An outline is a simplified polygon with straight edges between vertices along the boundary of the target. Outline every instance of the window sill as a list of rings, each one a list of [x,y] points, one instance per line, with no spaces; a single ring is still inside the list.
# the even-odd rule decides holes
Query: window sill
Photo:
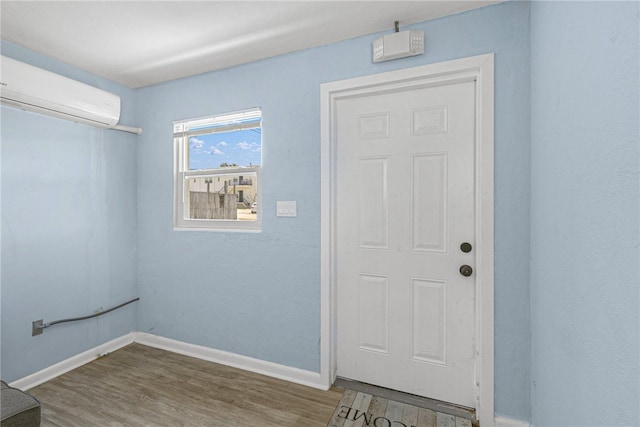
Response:
[[[263,229],[259,228],[223,228],[201,227],[178,227],[174,226],[172,231],[201,232],[218,232],[241,233],[261,233]]]

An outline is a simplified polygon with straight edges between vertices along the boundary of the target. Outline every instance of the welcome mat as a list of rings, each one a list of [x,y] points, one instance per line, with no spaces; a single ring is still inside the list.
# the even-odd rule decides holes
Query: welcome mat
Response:
[[[345,389],[343,396],[336,409],[327,427],[362,427],[366,426],[379,427],[472,427],[471,420],[454,415],[438,412],[433,410],[404,403],[363,392],[349,389]]]

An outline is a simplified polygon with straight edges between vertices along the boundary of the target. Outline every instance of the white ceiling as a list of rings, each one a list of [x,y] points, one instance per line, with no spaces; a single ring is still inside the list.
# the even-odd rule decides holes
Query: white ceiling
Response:
[[[430,1],[202,1],[11,1],[1,0],[0,37],[5,40],[49,56],[133,88],[145,86],[240,64],[381,31],[392,31],[395,19],[400,22],[400,28],[407,25],[492,4],[500,1]]]

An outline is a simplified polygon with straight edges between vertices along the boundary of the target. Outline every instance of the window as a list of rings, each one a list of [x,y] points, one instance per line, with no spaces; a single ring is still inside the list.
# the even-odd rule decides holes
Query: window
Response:
[[[261,133],[261,109],[244,111],[217,116],[174,122],[174,192],[175,196],[174,225],[177,228],[260,230],[261,217],[259,183],[260,179],[262,142]]]

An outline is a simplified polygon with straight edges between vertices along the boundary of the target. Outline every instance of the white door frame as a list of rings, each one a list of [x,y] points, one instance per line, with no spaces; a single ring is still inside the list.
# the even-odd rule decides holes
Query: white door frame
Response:
[[[472,80],[476,81],[476,152],[475,156],[476,190],[476,227],[475,244],[478,249],[476,261],[476,309],[475,316],[476,358],[475,362],[476,412],[482,426],[494,426],[494,217],[493,213],[494,197],[494,58],[493,53],[477,56],[328,83],[321,84],[321,346],[320,375],[322,384],[329,389],[336,376],[336,324],[336,285],[337,281],[335,268],[336,244],[336,151],[335,106],[337,101],[345,97],[413,87],[425,87]]]

